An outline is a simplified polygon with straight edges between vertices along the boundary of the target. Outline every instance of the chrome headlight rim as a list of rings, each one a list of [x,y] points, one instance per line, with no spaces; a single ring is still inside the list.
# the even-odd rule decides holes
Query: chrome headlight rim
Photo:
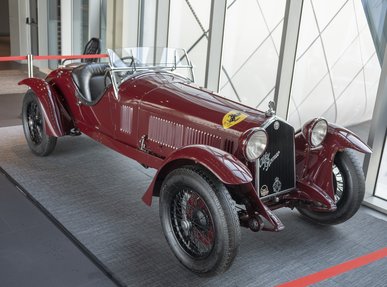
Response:
[[[260,158],[264,153],[265,152],[268,145],[268,136],[266,131],[262,128],[252,128],[245,132],[242,136],[242,149],[243,155],[246,160],[250,162],[254,162]],[[257,135],[259,139],[264,139],[264,142],[259,143],[259,147],[258,145],[259,150],[248,150],[251,149],[256,149],[257,145],[250,141],[255,140],[257,140]]]
[[[327,120],[324,118],[315,118],[304,125],[302,132],[309,145],[315,148],[321,146],[325,139],[328,133],[328,125],[329,127]]]

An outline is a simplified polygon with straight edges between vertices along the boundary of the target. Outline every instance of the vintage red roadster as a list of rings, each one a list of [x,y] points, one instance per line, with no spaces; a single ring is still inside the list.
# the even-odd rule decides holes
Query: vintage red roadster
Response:
[[[349,130],[330,123],[322,118],[311,119],[297,132],[286,121],[275,115],[274,106],[270,103],[268,111],[263,112],[222,97],[213,92],[194,84],[192,65],[184,50],[165,48],[132,48],[115,51],[109,50],[109,63],[73,63],[54,70],[44,79],[28,78],[19,82],[30,87],[24,98],[22,115],[25,137],[32,152],[39,156],[46,156],[53,151],[58,137],[84,134],[118,152],[139,162],[146,168],[153,168],[158,170],[142,200],[149,206],[154,196],[159,197],[159,213],[164,234],[174,254],[183,265],[193,272],[204,275],[212,275],[222,273],[228,269],[236,256],[241,236],[240,226],[249,228],[253,231],[280,231],[285,227],[272,210],[284,207],[295,208],[310,221],[320,224],[339,224],[351,218],[359,208],[364,196],[364,177],[362,169],[352,151],[371,153],[371,149]]]

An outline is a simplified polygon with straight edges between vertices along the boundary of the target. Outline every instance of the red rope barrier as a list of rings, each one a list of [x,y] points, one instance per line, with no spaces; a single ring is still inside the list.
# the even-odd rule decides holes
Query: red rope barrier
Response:
[[[37,56],[33,56],[33,60],[54,60],[69,59],[67,60],[75,59],[79,59],[100,58],[106,58],[109,56],[106,54],[88,54],[84,55],[57,55]],[[27,60],[27,56],[8,56],[6,57],[0,57],[0,62],[9,61],[14,61]]]
[[[57,55],[39,56],[33,56],[33,59],[36,60],[53,60],[58,59],[56,60],[67,59],[69,60],[74,59],[79,59],[98,58],[106,58],[109,56],[106,54],[87,54],[85,55]]]
[[[27,60],[27,56],[8,56],[6,57],[0,57],[0,62],[7,61],[12,61]]]

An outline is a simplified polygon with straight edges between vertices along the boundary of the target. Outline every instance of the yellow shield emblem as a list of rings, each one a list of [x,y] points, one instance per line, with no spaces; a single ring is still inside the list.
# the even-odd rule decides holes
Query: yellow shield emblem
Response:
[[[236,111],[234,110],[229,112],[225,115],[224,116],[222,122],[223,128],[227,129],[241,122],[249,116],[239,111]]]

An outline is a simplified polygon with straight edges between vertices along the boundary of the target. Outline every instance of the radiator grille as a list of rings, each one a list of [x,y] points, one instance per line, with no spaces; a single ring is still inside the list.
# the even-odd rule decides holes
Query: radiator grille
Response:
[[[260,195],[262,197],[268,196],[291,189],[295,187],[295,177],[294,132],[293,127],[286,123],[277,119],[270,124],[265,128],[268,135],[268,146],[264,154],[257,162],[260,171],[257,174],[256,184]]]

